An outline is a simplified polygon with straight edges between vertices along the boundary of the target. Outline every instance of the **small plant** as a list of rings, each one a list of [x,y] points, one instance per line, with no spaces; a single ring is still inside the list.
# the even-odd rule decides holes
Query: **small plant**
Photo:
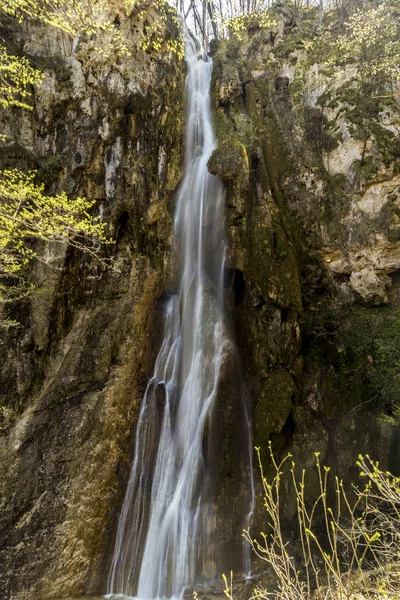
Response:
[[[360,456],[357,464],[360,470],[360,478],[367,480],[364,487],[353,486],[352,492],[346,492],[342,481],[337,477],[331,478],[330,468],[320,465],[319,452],[315,454],[319,491],[317,499],[310,503],[306,500],[308,490],[305,471],[298,477],[295,472],[295,465],[289,454],[278,464],[269,445],[274,474],[270,483],[264,475],[258,450],[264,495],[264,504],[268,519],[268,533],[261,533],[262,541],[252,538],[247,530],[244,535],[259,558],[267,562],[273,570],[277,585],[271,590],[257,585],[253,597],[259,600],[270,598],[282,600],[373,598],[382,597],[398,598],[400,586],[400,479],[383,471],[368,457]],[[282,526],[282,481],[289,479],[289,487],[296,498],[297,512],[297,532],[299,551],[294,548]],[[232,598],[232,589],[225,577],[226,595]]]

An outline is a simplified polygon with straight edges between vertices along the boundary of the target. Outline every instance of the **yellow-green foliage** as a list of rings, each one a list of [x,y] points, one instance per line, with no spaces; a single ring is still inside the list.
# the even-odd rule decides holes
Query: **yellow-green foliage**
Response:
[[[105,226],[87,212],[95,202],[82,198],[69,199],[63,191],[55,196],[46,196],[43,185],[35,185],[35,172],[24,173],[17,169],[0,171],[0,304],[10,300],[27,296],[34,290],[23,277],[23,267],[34,258],[42,260],[35,249],[38,245],[32,244],[32,240],[56,241],[70,244],[98,257],[100,242],[105,241]],[[149,9],[156,9],[159,18],[151,18],[143,29],[142,50],[171,51],[183,57],[183,43],[181,38],[165,39],[164,27],[168,19],[179,25],[178,15],[162,0],[149,3],[144,0],[29,0],[1,0],[0,12],[20,23],[27,19],[37,20],[61,31],[66,35],[91,40],[91,52],[103,60],[107,58],[114,60],[118,56],[131,54],[131,40],[126,37],[126,28],[120,26],[122,18],[129,18],[132,13],[140,21],[144,20]],[[32,66],[27,58],[13,55],[0,42],[0,106],[30,109],[29,99],[33,85],[40,85],[44,75]],[[0,319],[1,327],[11,323]]]
[[[21,23],[26,19],[34,19],[56,28],[71,36],[95,37],[93,52],[104,60],[110,57],[131,55],[131,45],[115,22],[116,11],[127,18],[133,11],[140,20],[145,17],[148,4],[145,0],[121,0],[115,4],[112,0],[100,0],[96,2],[75,0],[2,0],[0,11]],[[41,82],[43,78],[42,73],[30,65],[26,58],[10,54],[6,47],[0,43],[0,106],[15,106],[30,108],[28,102],[32,86]],[[162,30],[167,20],[171,19],[179,28],[180,24],[177,13],[169,8],[165,0],[156,0],[153,4],[160,16],[148,25],[140,43],[142,50],[164,50],[177,54],[179,58],[183,58],[184,50],[182,37],[165,39]]]
[[[0,105],[4,108],[11,106],[15,106],[29,109],[33,108],[26,102],[31,94],[31,86],[40,83],[43,78],[43,74],[39,71],[31,66],[26,58],[13,55],[8,53],[5,47],[0,45]]]
[[[262,29],[271,29],[276,26],[277,22],[276,19],[269,10],[263,10],[259,12],[255,11],[247,14],[242,14],[236,17],[229,19],[223,19],[222,22],[223,27],[227,29],[232,36],[242,40],[244,35],[252,23],[256,23]]]
[[[335,600],[359,597],[366,599],[385,597],[397,597],[400,581],[400,478],[383,471],[368,457],[360,456],[357,464],[360,470],[360,477],[366,480],[365,486],[355,483],[351,492],[346,491],[342,480],[332,476],[330,468],[320,465],[319,453],[315,453],[316,473],[318,482],[315,497],[311,499],[307,476],[315,477],[315,473],[297,473],[295,465],[290,454],[278,464],[269,445],[273,474],[271,478],[265,477],[260,462],[264,495],[264,505],[267,517],[267,530],[261,534],[262,541],[252,538],[249,532],[244,533],[256,554],[272,568],[276,578],[276,584],[269,589],[257,585],[253,597],[258,600],[273,598],[277,600]],[[297,523],[298,549],[293,544],[293,531],[289,534],[282,528],[282,517],[287,494],[295,498],[297,509]],[[226,594],[231,598],[231,589],[228,584]]]
[[[178,29],[182,29],[177,12],[171,9],[165,0],[154,0],[153,5],[157,12],[160,18],[149,25],[146,35],[143,35],[140,46],[144,51],[152,50],[159,51],[163,48],[177,55],[180,60],[184,55],[184,46],[182,33],[179,38],[166,39],[163,31],[163,27],[168,19],[175,23]],[[132,0],[129,4],[132,10],[139,10],[138,14],[139,18],[144,18],[147,10],[139,7],[144,6],[143,0]]]
[[[99,241],[105,241],[105,225],[89,215],[88,211],[95,202],[81,198],[70,199],[64,192],[51,197],[44,193],[44,185],[35,185],[35,172],[22,173],[18,170],[2,170],[0,174],[0,275],[2,279],[17,275],[26,264],[34,257],[40,258],[30,244],[34,240],[65,242],[93,254],[98,254]],[[1,285],[0,290],[0,302],[8,299],[8,286]],[[86,238],[90,238],[91,245],[85,243]],[[97,240],[97,249],[94,244]]]
[[[15,18],[21,23],[26,18],[37,19],[49,25],[59,28],[68,33],[74,35],[79,31],[86,30],[90,31],[94,27],[101,27],[103,18],[104,4],[99,3],[58,0],[51,1],[45,0],[3,0],[1,10],[6,14]],[[97,15],[101,17],[98,23],[94,23],[93,18]]]
[[[398,20],[399,15],[398,10],[393,10],[393,2],[384,2],[378,6],[362,10],[358,10],[351,16],[346,24],[346,31],[340,35],[332,44],[328,64],[335,67],[353,64],[363,77],[373,77],[379,75],[396,78],[400,75],[400,24]]]
[[[400,5],[399,0],[386,0],[376,6],[371,6],[355,10],[341,26],[339,34],[337,17],[335,11],[327,11],[320,27],[317,32],[315,28],[316,20],[312,30],[304,31],[302,42],[303,47],[307,50],[307,65],[318,62],[322,65],[325,75],[340,83],[343,77],[343,69],[351,67],[353,76],[358,77],[363,84],[373,80],[378,82],[387,81],[398,78],[400,74]]]
[[[107,59],[111,54],[124,55],[131,55],[129,40],[125,39],[115,22],[116,12],[127,18],[133,12],[140,18],[144,17],[149,6],[147,0],[98,0],[97,2],[76,0],[3,0],[0,10],[22,22],[25,18],[37,19],[49,25],[57,28],[72,36],[82,35],[87,36],[101,34],[103,44],[95,46],[95,51]],[[163,0],[156,0],[150,4],[157,10],[160,18],[149,25],[141,44],[143,49],[152,48],[159,51],[163,45],[168,50],[177,53],[181,58],[183,55],[183,44],[181,39],[165,40],[161,33],[162,26],[169,17],[179,25],[179,20],[176,12],[169,9],[167,3]]]
[[[267,29],[275,19],[282,19],[286,26],[284,35],[274,47],[271,53],[286,58],[294,51],[292,58],[297,61],[294,75],[301,78],[309,69],[311,65],[318,63],[324,76],[337,82],[343,80],[343,70],[350,68],[346,76],[347,83],[351,74],[362,77],[363,80],[379,77],[386,80],[397,79],[400,75],[400,0],[384,0],[380,2],[373,0],[369,3],[363,3],[363,9],[348,3],[342,17],[339,18],[337,8],[326,8],[321,14],[315,4],[289,0],[277,3],[265,11]],[[240,16],[236,28],[243,30],[244,17]],[[323,2],[328,6],[330,2]]]

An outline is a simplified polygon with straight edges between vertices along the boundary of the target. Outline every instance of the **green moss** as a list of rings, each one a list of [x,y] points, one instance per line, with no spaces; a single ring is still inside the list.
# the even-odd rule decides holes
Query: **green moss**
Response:
[[[355,307],[350,314],[352,327],[348,330],[346,338],[348,347],[363,364],[366,376],[372,388],[373,392],[390,404],[397,402],[400,395],[400,313],[399,309],[388,307],[379,307],[373,308]]]
[[[388,166],[393,161],[398,161],[400,158],[400,136],[382,126],[377,121],[371,121],[369,125],[369,130],[374,137],[383,161]]]
[[[35,67],[43,71],[53,71],[55,75],[56,79],[59,84],[63,84],[63,83],[67,86],[71,85],[70,81],[71,75],[71,69],[70,65],[66,62],[64,58],[60,56],[54,56],[35,55],[34,60]]]
[[[228,203],[231,208],[228,221],[235,229],[235,245],[246,280],[257,288],[262,297],[285,307],[301,308],[301,294],[297,263],[293,248],[291,228],[280,186],[281,179],[287,168],[286,152],[274,113],[275,94],[273,83],[269,78],[258,77],[255,81],[249,72],[232,58],[237,56],[238,48],[226,43],[220,46],[214,60],[213,89],[216,102],[216,122],[219,144],[209,163],[209,170],[229,181]]]
[[[211,173],[218,175],[223,179],[228,180],[247,180],[249,175],[249,162],[245,146],[238,140],[234,138],[229,138],[218,145],[208,162],[208,168]]]
[[[0,142],[0,161],[2,169],[11,169],[16,168],[29,170],[37,168],[37,157],[30,151],[18,143],[13,143],[9,144]]]
[[[325,181],[324,189],[322,197],[322,202],[324,210],[324,218],[330,234],[332,238],[340,242],[346,235],[346,231],[343,227],[343,218],[347,215],[351,200],[351,191],[348,186],[345,175],[341,173],[335,174],[324,172],[323,177]]]
[[[46,187],[48,187],[52,184],[58,181],[59,175],[63,168],[60,156],[54,155],[46,158],[41,161],[37,174],[38,181],[45,184]]]
[[[278,368],[270,374],[269,378],[265,380],[258,398],[255,413],[255,438],[256,444],[260,446],[262,452],[266,454],[268,451],[268,442],[272,434],[279,434],[285,425],[291,412],[293,399],[297,392],[297,389],[291,376],[285,369]]]
[[[378,173],[380,165],[376,158],[371,156],[367,156],[364,160],[355,160],[352,166],[356,175],[357,175],[359,180],[363,180],[366,182],[372,181]]]
[[[328,304],[318,312],[311,312],[306,314],[303,326],[303,342],[309,369],[319,374],[320,402],[318,409],[324,416],[331,418],[335,415],[347,413],[353,409],[364,407],[366,411],[380,412],[397,403],[400,393],[400,311],[391,307],[365,307],[359,306],[330,308]]]

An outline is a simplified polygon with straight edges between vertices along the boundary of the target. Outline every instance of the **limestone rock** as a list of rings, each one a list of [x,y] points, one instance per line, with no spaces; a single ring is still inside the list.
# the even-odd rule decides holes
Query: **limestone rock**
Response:
[[[304,72],[305,50],[279,36],[275,47],[271,41],[272,33],[254,28],[245,33],[241,42],[222,42],[214,55],[214,90],[219,147],[229,147],[229,140],[237,138],[246,149],[249,162],[248,185],[240,187],[234,155],[225,155],[232,165],[225,165],[217,172],[229,174],[227,190],[228,258],[234,289],[232,304],[254,411],[255,434],[267,474],[268,470],[268,441],[280,458],[290,450],[299,469],[313,470],[316,452],[321,452],[321,462],[336,466],[336,471],[348,483],[352,477],[358,452],[372,452],[389,468],[396,469],[395,453],[400,447],[399,433],[391,426],[383,431],[380,418],[392,400],[382,387],[386,365],[377,366],[383,356],[372,357],[379,347],[391,348],[389,340],[396,334],[399,300],[400,240],[398,153],[398,113],[376,115],[370,137],[361,139],[350,109],[341,96],[336,98],[337,86],[328,87],[324,65],[313,64]],[[289,519],[296,516],[296,505],[285,496],[285,516]],[[387,327],[378,326],[382,304],[389,304]],[[352,92],[354,69],[350,65],[343,75]],[[390,130],[388,148],[383,150],[378,134]],[[262,529],[262,510],[254,516]],[[311,484],[312,491],[319,490],[316,477]],[[364,355],[367,347],[372,363]]]
[[[213,153],[208,164],[208,168],[211,173],[219,176],[225,180],[232,180],[237,179],[245,184],[249,175],[249,164],[246,149],[236,138],[224,140]]]
[[[120,28],[130,45],[130,55],[105,57],[93,50],[98,45],[108,47],[101,35],[75,40],[42,24],[29,22],[19,31],[24,49],[45,72],[43,84],[35,89],[33,111],[1,111],[0,118],[13,144],[1,149],[2,165],[36,169],[49,194],[60,191],[95,199],[94,214],[100,215],[117,241],[105,251],[115,257],[114,270],[109,270],[69,246],[49,245],[37,250],[44,262],[36,264],[31,276],[38,286],[31,300],[13,308],[20,327],[7,333],[0,348],[0,486],[1,490],[0,545],[0,598],[18,600],[39,600],[104,592],[117,517],[131,458],[131,439],[145,385],[151,371],[158,334],[158,322],[171,249],[171,221],[168,204],[181,175],[184,72],[182,61],[165,50],[146,54],[139,46],[143,24],[135,15],[121,18]],[[175,24],[162,22],[161,31],[177,36]],[[147,19],[159,18],[150,5]]]
[[[386,289],[391,283],[390,278],[384,275],[378,276],[375,271],[368,267],[366,267],[357,272],[352,272],[349,280],[352,287],[361,297],[368,301],[374,301],[383,302],[387,301]]]

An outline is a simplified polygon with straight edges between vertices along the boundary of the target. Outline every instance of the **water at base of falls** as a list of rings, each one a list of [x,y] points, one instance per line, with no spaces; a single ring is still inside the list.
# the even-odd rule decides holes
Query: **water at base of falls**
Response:
[[[186,589],[214,587],[224,571],[233,569],[239,574],[249,570],[249,548],[244,546],[240,533],[248,526],[253,500],[250,425],[242,386],[237,352],[224,308],[225,250],[224,227],[224,209],[225,191],[221,181],[207,172],[207,164],[215,144],[211,122],[209,89],[213,62],[206,57],[199,58],[193,41],[189,38],[185,46],[188,74],[186,79],[187,117],[185,173],[177,198],[174,226],[176,254],[181,273],[178,292],[170,296],[165,306],[162,344],[142,404],[136,431],[134,457],[125,498],[119,521],[108,585],[107,597],[151,600],[167,598],[181,599]]]

